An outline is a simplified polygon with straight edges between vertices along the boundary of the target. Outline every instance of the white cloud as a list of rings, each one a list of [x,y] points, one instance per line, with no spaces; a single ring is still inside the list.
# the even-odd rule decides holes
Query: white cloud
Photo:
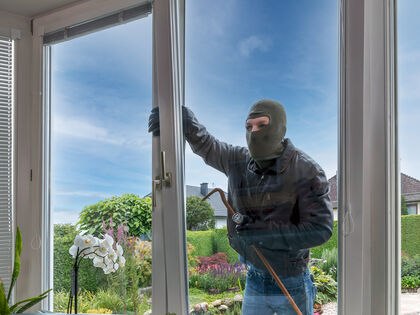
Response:
[[[53,124],[53,132],[59,134],[81,139],[92,140],[110,143],[113,144],[120,144],[119,139],[114,139],[111,133],[105,128],[95,125],[81,117],[69,117],[65,118],[58,115],[54,117]]]
[[[62,136],[66,136],[80,140],[85,140],[106,143],[121,146],[132,146],[144,149],[151,149],[151,137],[147,135],[143,136],[139,135],[140,130],[127,130],[121,133],[121,130],[118,129],[119,126],[115,126],[111,129],[106,128],[95,124],[84,117],[67,116],[67,117],[56,115],[53,121],[53,131],[58,137]]]
[[[269,42],[268,40],[264,40],[257,36],[253,35],[249,37],[240,41],[238,45],[239,46],[239,50],[241,55],[247,57],[252,53],[257,50],[264,52],[268,51],[269,46]]]

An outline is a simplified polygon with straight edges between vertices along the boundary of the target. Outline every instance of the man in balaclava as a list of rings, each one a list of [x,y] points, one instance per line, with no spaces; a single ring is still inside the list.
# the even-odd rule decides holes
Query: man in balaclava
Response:
[[[250,245],[257,246],[276,272],[302,313],[313,315],[313,302],[317,291],[308,268],[309,248],[321,245],[331,237],[333,226],[333,216],[332,207],[328,196],[329,184],[321,167],[307,155],[293,145],[290,139],[284,138],[286,133],[286,113],[284,108],[279,102],[263,99],[254,104],[249,111],[245,124],[248,148],[230,145],[215,139],[195,117],[191,110],[183,106],[183,127],[186,139],[194,152],[202,157],[207,164],[226,174],[228,178],[228,201],[237,214],[234,218],[228,214],[227,223],[229,243],[239,254],[240,260],[249,266],[241,314],[247,315],[278,314],[296,314],[289,302]],[[154,108],[149,119],[149,131],[155,135],[159,135],[159,108]]]

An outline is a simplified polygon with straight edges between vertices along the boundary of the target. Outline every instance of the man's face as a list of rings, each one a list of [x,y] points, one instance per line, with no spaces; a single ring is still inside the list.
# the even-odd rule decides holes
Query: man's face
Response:
[[[269,117],[265,116],[261,116],[263,117],[252,118],[254,119],[248,119],[246,122],[246,130],[250,132],[252,132],[260,130],[269,125],[270,121]]]

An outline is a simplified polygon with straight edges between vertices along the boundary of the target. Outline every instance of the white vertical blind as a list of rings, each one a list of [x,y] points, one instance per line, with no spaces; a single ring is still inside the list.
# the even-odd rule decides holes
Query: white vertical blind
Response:
[[[13,43],[12,39],[6,37],[0,36],[0,277],[5,284],[6,293],[10,284],[12,269],[13,226],[12,223],[13,214],[12,173],[12,162],[13,158],[12,153],[12,112],[13,90]]]

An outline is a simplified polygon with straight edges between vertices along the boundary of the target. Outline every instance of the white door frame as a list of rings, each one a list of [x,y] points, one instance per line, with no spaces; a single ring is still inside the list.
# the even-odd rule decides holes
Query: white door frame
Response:
[[[390,315],[399,313],[400,243],[400,220],[398,146],[397,131],[395,37],[395,0],[340,0],[340,70],[339,179],[338,183],[339,193],[339,271],[338,275],[339,295],[339,314],[367,314]]]

